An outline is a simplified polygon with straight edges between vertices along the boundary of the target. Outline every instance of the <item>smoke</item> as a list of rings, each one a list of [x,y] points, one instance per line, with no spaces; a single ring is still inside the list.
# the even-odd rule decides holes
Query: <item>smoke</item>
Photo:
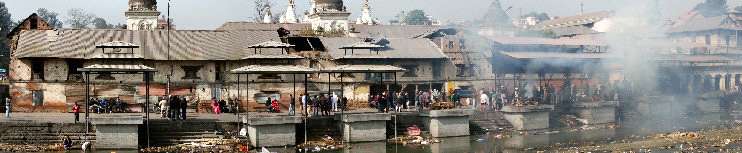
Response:
[[[623,66],[623,72],[624,80],[631,84],[634,90],[640,93],[656,93],[658,77],[657,69],[657,65],[654,61],[657,56],[657,50],[671,41],[664,39],[664,34],[663,23],[658,10],[654,1],[640,0],[627,0],[620,3],[623,6],[615,10],[614,15],[605,23],[601,23],[601,30],[605,30],[605,40],[610,47],[608,52],[619,58],[609,61]]]

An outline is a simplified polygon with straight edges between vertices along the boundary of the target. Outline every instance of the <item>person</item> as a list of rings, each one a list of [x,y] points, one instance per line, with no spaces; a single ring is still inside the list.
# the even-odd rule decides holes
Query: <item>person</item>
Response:
[[[229,113],[229,109],[227,108],[227,104],[225,100],[224,99],[220,99],[222,100],[219,100],[219,104],[220,108],[223,112],[225,112]]]
[[[181,97],[180,100],[180,113],[181,113],[180,115],[182,120],[186,120],[187,112],[188,101],[187,100],[185,97]]]
[[[212,99],[211,106],[214,113],[218,115],[219,114],[221,114],[221,112],[219,104],[216,98],[214,96]]]
[[[5,104],[5,116],[6,118],[10,118],[11,117],[10,112],[11,114],[11,99],[8,97],[6,97],[5,100],[6,101]]]
[[[76,103],[75,102],[72,108],[72,112],[74,113],[75,120],[74,120],[75,122],[73,123],[78,123],[79,121],[79,115],[80,109],[78,104]]]
[[[63,140],[63,146],[65,150],[70,150],[72,146],[72,141],[69,136],[66,136]]]
[[[268,97],[264,104],[268,112],[273,112],[271,105],[272,101],[272,98],[270,97]]]
[[[480,95],[480,111],[484,111],[487,107],[485,106],[489,106],[488,101],[489,103],[489,99],[487,95],[487,93],[486,95],[483,91]]]
[[[109,104],[108,102],[105,98],[101,98],[100,101],[100,106],[98,112],[99,114],[102,110],[103,113],[106,113],[107,111],[106,107],[107,109]]]
[[[119,112],[124,113],[126,112],[126,108],[124,108],[124,104],[120,97],[117,97],[115,100],[115,105],[116,111],[114,112]]]
[[[333,111],[337,112],[339,108],[338,105],[339,107],[339,103],[340,97],[339,99],[338,95],[333,92],[330,100],[331,100],[332,107],[332,111]]]
[[[319,95],[315,95],[315,96],[311,101],[313,113],[314,117],[315,116],[319,115],[320,109],[319,111],[320,104],[319,99]]]
[[[168,108],[169,108],[166,98],[163,96],[159,102],[159,104],[158,102],[160,108],[161,118],[165,118],[169,116],[168,114],[169,112]]]
[[[295,98],[293,94],[291,95],[290,96],[290,101],[289,110],[289,114],[290,116],[294,116],[295,114]]]
[[[341,110],[347,110],[348,98],[344,96],[341,100]]]
[[[279,113],[281,112],[280,109],[279,103],[277,99],[273,99],[271,102],[271,109],[272,109],[274,113]]]
[[[325,112],[329,110],[326,109],[328,109],[329,99],[330,99],[328,94],[325,94],[321,96],[319,100],[319,107],[321,111],[321,114],[322,116],[329,115],[329,114]]]
[[[307,98],[306,100],[307,96],[304,94],[301,95],[302,110],[305,116],[306,115],[308,114],[307,107]]]
[[[171,97],[170,95],[169,107],[170,113],[170,117],[172,120],[176,120],[179,119],[179,105],[177,96],[173,95]]]

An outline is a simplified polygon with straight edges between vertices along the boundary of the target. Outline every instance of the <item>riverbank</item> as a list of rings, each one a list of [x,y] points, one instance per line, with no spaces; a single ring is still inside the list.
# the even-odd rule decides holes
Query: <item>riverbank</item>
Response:
[[[742,151],[742,124],[737,124],[727,127],[712,129],[707,129],[695,131],[681,131],[657,134],[643,137],[632,137],[620,140],[611,141],[606,143],[585,144],[582,146],[563,146],[559,144],[544,148],[533,148],[536,150],[546,150],[556,152],[628,152],[635,151],[642,152],[661,151],[684,152],[738,152]]]

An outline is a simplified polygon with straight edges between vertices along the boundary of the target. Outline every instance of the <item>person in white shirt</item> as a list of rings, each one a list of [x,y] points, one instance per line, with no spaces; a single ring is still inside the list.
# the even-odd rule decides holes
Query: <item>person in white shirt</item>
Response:
[[[487,106],[488,106],[489,99],[487,95],[485,93],[481,93],[480,98],[480,111],[484,111],[486,107]]]
[[[162,118],[168,117],[167,116],[168,111],[169,113],[168,109],[169,109],[168,103],[166,99],[167,98],[162,98],[158,103],[160,107],[161,117]]]
[[[301,96],[302,110],[304,114],[307,114],[308,113],[307,108],[307,98],[305,94],[302,94]]]
[[[338,96],[333,92],[330,99],[331,101],[332,106],[332,110],[336,112],[337,110],[338,112]]]

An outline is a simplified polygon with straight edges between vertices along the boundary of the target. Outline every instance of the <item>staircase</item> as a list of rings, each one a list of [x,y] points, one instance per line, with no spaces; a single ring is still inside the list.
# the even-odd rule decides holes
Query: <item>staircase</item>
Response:
[[[65,124],[43,123],[4,123],[5,125],[0,126],[0,143],[17,144],[30,144],[41,145],[62,144],[63,139],[68,136],[76,145],[87,140],[93,142],[96,140],[94,130],[87,134],[85,132],[85,124]]]
[[[222,132],[218,127],[217,123],[213,122],[193,120],[185,121],[152,120],[154,121],[150,121],[150,140],[152,145],[157,146],[168,146],[187,143],[201,143],[216,139],[223,137]]]
[[[488,111],[480,112],[482,111],[478,111],[470,117],[470,122],[474,125],[472,129],[471,128],[472,131],[481,132],[485,132],[495,130],[508,130],[513,129],[513,126],[505,119],[503,114],[500,112],[492,111]]]

